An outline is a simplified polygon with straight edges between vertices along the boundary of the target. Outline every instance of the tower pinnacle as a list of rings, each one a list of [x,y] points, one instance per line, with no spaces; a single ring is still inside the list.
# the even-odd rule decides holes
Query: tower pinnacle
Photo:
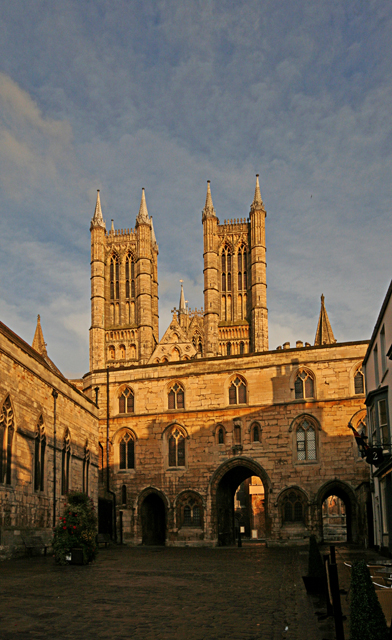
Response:
[[[265,210],[261,196],[259,181],[259,174],[256,174],[256,183],[254,197],[253,201],[251,205],[251,211],[258,210]]]
[[[325,298],[323,294],[321,296],[321,307],[317,329],[315,339],[314,346],[321,346],[327,344],[332,344],[336,343],[336,342],[327,313],[325,306]]]
[[[184,293],[183,286],[183,280],[180,280],[181,285],[181,289],[179,307],[179,313],[186,313],[186,306]]]
[[[91,228],[94,227],[100,226],[101,227],[106,228],[105,223],[102,216],[102,212],[100,198],[100,191],[98,188],[97,193],[97,197],[94,215],[91,221]]]
[[[212,217],[216,217],[215,211],[212,200],[210,185],[210,180],[208,180],[207,183],[207,192],[206,197],[205,206],[202,212],[203,216],[202,217],[203,221],[205,218]]]
[[[138,215],[136,221],[137,225],[138,224],[144,223],[149,225],[150,221],[147,208],[145,196],[145,190],[146,189],[142,188],[142,194],[140,206]]]
[[[43,357],[47,356],[46,344],[44,340],[42,329],[40,321],[40,314],[37,317],[37,324],[32,345],[33,348]]]

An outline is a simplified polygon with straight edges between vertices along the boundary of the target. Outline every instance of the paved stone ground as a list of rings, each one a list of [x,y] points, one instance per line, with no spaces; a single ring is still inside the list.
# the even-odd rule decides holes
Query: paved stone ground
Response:
[[[323,605],[306,594],[301,577],[307,571],[307,548],[267,548],[262,545],[249,545],[242,548],[194,548],[116,547],[101,549],[97,561],[90,566],[56,566],[51,556],[0,562],[0,640],[56,639],[167,640],[319,640],[335,638],[332,619],[323,620]]]

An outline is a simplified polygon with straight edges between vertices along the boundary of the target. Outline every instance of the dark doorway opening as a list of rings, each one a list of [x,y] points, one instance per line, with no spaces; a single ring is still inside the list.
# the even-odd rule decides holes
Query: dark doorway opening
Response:
[[[150,493],[143,501],[141,508],[142,540],[142,545],[165,545],[166,533],[166,512],[164,503],[161,497],[155,493]]]
[[[341,486],[335,485],[330,488],[322,497],[321,504],[322,530],[323,539],[327,541],[337,541],[352,542],[353,538],[353,521],[352,504],[350,498]],[[341,526],[336,526],[336,537],[333,539],[333,532],[330,527],[331,517],[328,517],[328,513],[335,510],[337,515],[336,522],[341,522]],[[332,510],[327,508],[329,504],[332,504]],[[340,511],[340,517],[338,514]]]
[[[244,527],[246,536],[252,538],[252,531],[257,531],[257,537],[266,535],[265,527],[266,517],[265,489],[260,476],[256,476],[255,471],[245,466],[238,465],[228,471],[221,479],[217,487],[216,499],[218,531],[218,543],[223,546],[234,544],[239,532],[239,527]],[[261,532],[261,524],[256,528],[255,522],[263,523]]]
[[[111,500],[108,500],[99,498],[98,503],[98,532],[104,534],[109,534],[112,538],[112,523],[113,519],[112,515],[113,511],[113,504]]]

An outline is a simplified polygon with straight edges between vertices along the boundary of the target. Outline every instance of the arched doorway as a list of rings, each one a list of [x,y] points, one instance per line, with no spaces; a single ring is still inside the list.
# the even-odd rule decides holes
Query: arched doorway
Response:
[[[163,499],[156,492],[151,492],[144,498],[140,508],[142,533],[142,545],[165,545],[166,533],[166,511]]]
[[[330,525],[334,516],[328,517],[328,513],[335,512],[340,524],[336,530],[337,532],[334,540],[338,541],[337,536],[340,541],[351,542],[356,540],[358,534],[357,529],[357,518],[356,499],[353,490],[347,485],[340,481],[332,481],[323,486],[318,493],[317,501],[320,517],[320,532],[323,539],[332,541],[330,535],[334,535]]]
[[[267,474],[259,464],[248,458],[237,457],[221,465],[215,473],[211,481],[211,493],[213,509],[212,514],[212,528],[219,545],[229,545],[234,544],[238,526],[244,526],[250,536],[255,521],[252,517],[255,512],[262,510],[263,534],[268,537],[270,527],[268,515],[268,491],[270,484]],[[255,487],[254,494],[259,496],[260,500],[253,500],[251,487]]]

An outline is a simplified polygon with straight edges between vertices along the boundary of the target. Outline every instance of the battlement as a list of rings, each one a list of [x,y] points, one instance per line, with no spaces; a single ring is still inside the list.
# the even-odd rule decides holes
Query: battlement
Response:
[[[135,229],[128,229],[130,228],[126,229],[110,230],[111,231],[105,233],[106,238],[109,240],[114,238],[115,237],[123,236],[128,236],[131,238],[135,238],[136,234]]]

